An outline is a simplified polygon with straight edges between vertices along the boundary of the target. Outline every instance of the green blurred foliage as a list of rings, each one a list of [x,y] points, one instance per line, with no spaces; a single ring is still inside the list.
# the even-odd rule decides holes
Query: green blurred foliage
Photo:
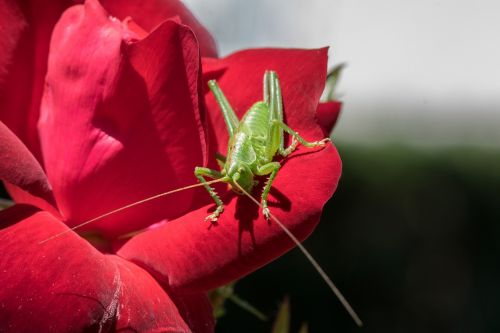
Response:
[[[344,70],[347,65],[344,62],[335,66],[328,72],[326,80],[325,87],[324,102],[331,101],[339,99],[336,89],[339,81]]]
[[[5,199],[2,197],[2,193],[3,193],[0,189],[0,210],[6,209],[14,204],[10,199]],[[7,195],[8,194],[4,193],[4,196],[7,197]]]
[[[279,308],[278,313],[275,319],[271,333],[290,333],[290,303],[288,297],[285,297]]]
[[[291,333],[290,327],[291,317],[291,312],[290,301],[287,295],[284,299],[279,307],[277,315],[274,321],[273,327],[271,333]],[[309,333],[307,323],[303,323],[298,333]]]
[[[245,300],[241,299],[238,295],[234,293],[234,286],[237,282],[233,282],[228,284],[211,291],[207,294],[212,305],[214,317],[218,319],[222,317],[226,314],[226,305],[228,300],[241,308],[241,309],[254,316],[258,319],[262,321],[267,321],[268,319],[266,315],[265,315],[251,304]]]
[[[322,222],[305,244],[321,264],[354,307],[365,323],[364,332],[500,332],[500,264],[500,150],[490,150],[468,147],[458,147],[426,149],[401,146],[366,147],[340,144],[338,148],[343,160],[343,175],[333,199],[325,206]],[[235,292],[271,317],[276,317],[280,301],[286,293],[292,299],[290,332],[298,332],[302,321],[308,321],[309,332],[356,332],[360,331],[299,251],[294,251],[238,282]],[[217,324],[217,332],[271,332],[272,323],[259,321],[229,304],[224,317]]]

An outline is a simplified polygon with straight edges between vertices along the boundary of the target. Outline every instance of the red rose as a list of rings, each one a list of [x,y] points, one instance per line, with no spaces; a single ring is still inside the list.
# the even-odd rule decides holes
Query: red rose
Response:
[[[215,151],[225,151],[228,138],[220,112],[206,86],[206,80],[216,78],[240,117],[251,104],[261,99],[263,72],[269,69],[277,71],[282,85],[286,122],[307,139],[316,140],[324,135],[316,120],[316,111],[325,80],[326,50],[263,49],[243,51],[223,59],[207,58],[200,62],[200,46],[206,55],[214,55],[210,37],[200,38],[206,31],[175,1],[173,6],[182,11],[179,19],[165,20],[166,16],[147,7],[134,21],[114,19],[96,0],[88,0],[85,4],[69,8],[58,21],[50,39],[50,51],[38,46],[49,40],[49,24],[42,30],[35,22],[30,28],[34,36],[25,53],[19,53],[21,43],[2,50],[0,68],[2,72],[0,118],[8,127],[0,125],[0,175],[18,205],[0,213],[0,248],[0,274],[3,286],[0,292],[0,329],[7,331],[80,331],[85,329],[111,331],[128,328],[140,331],[184,331],[209,332],[213,330],[213,320],[205,292],[255,270],[294,246],[278,227],[262,218],[252,203],[231,193],[224,195],[226,209],[215,226],[203,221],[212,204],[204,189],[190,190],[136,207],[96,222],[80,230],[94,235],[104,242],[101,253],[73,231],[43,244],[38,242],[91,218],[152,195],[194,183],[193,167],[214,164]],[[332,195],[340,175],[340,160],[334,146],[315,152],[300,149],[285,161],[271,191],[271,210],[301,239],[305,238],[318,223],[323,205]],[[135,236],[120,248],[116,246],[117,237],[164,221],[159,225]],[[119,18],[125,18],[128,7],[105,2],[105,6]],[[23,63],[41,63],[28,75],[15,77]],[[189,27],[180,22],[191,24],[198,38]],[[327,119],[331,119],[335,112],[327,112]]]

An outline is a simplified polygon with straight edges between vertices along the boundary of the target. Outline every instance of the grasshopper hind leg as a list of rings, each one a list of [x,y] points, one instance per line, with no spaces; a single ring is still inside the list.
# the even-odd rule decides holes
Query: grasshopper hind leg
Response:
[[[207,184],[207,182],[204,177],[209,177],[215,179],[220,179],[224,178],[222,174],[218,171],[207,168],[201,167],[196,167],[194,172],[196,176],[204,186],[216,204],[216,208],[214,212],[205,218],[205,222],[206,221],[216,222],[218,218],[223,211],[224,210],[224,206],[221,200],[215,191],[211,186]]]
[[[278,120],[275,120],[272,125],[279,127],[290,135],[292,136],[292,144],[288,148],[284,150],[279,152],[284,158],[293,151],[296,147],[298,143],[304,146],[309,148],[320,147],[325,146],[326,143],[331,141],[329,137],[318,141],[308,142],[297,133],[284,123]]]
[[[296,148],[299,142],[303,145],[310,148],[320,146],[324,146],[329,140],[328,138],[318,141],[312,142],[308,142],[301,137],[298,133],[294,131],[284,123],[283,116],[283,108],[281,88],[277,74],[273,71],[269,71],[265,73],[264,82],[264,99],[269,108],[270,122],[268,136],[270,139],[268,144],[266,147],[266,154],[271,160],[276,152],[283,157],[286,157],[292,153]],[[292,142],[286,149],[284,146],[284,137],[283,132],[286,132],[292,136]]]

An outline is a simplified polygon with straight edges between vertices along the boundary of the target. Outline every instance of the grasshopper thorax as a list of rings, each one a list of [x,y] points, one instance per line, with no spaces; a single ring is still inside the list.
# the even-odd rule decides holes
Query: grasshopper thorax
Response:
[[[235,184],[236,183],[246,191],[250,193],[252,192],[254,185],[254,170],[252,170],[252,166],[254,166],[256,162],[256,154],[253,147],[250,135],[245,127],[240,125],[238,131],[230,141],[230,145],[228,151],[228,157],[224,168],[226,174],[230,180],[229,182],[232,190],[240,194],[240,192]]]

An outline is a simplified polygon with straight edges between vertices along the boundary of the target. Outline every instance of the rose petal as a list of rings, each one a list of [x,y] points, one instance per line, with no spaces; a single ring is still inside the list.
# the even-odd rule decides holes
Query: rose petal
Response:
[[[17,186],[34,196],[44,201],[47,206],[54,203],[52,191],[45,174],[41,166],[25,145],[0,121],[0,179],[8,182],[13,185]]]
[[[59,0],[51,1],[49,5],[42,1],[21,1],[7,0],[0,3],[0,17],[2,17],[2,23],[0,27],[0,119],[21,139],[36,157],[40,161],[40,151],[36,123],[38,119],[40,103],[47,66],[47,59],[49,43],[52,30],[62,12],[74,2],[69,0]]]
[[[0,231],[0,245],[2,253],[0,260],[0,273],[2,284],[0,291],[0,331],[5,332],[48,332],[115,331],[126,330],[142,332],[190,332],[194,328],[186,323],[187,313],[180,313],[168,295],[150,275],[139,267],[116,256],[102,255],[74,233],[69,233],[40,245],[39,242],[67,228],[48,213],[35,211],[25,206],[16,206],[10,209],[0,212],[0,220],[4,226],[11,225]],[[198,319],[191,320],[200,326],[201,319],[205,320],[205,329],[201,332],[212,332],[214,323],[206,322],[207,312],[198,314]],[[196,317],[195,313],[188,314]]]
[[[236,197],[231,193],[226,196],[226,209],[215,226],[203,221],[211,205],[194,211],[178,219],[134,237],[118,251],[119,255],[149,269],[157,278],[168,282],[170,286],[179,292],[188,292],[209,290],[249,273],[289,250],[294,244],[275,223],[264,220],[257,207],[246,198]],[[262,78],[265,70],[272,69],[278,72],[283,92],[286,122],[308,140],[316,140],[324,137],[321,128],[317,125],[315,114],[320,96],[323,90],[326,73],[326,50],[251,50],[238,53],[220,61],[226,65],[219,75],[218,81],[239,116],[255,102],[262,99]],[[341,171],[341,161],[335,148],[329,144],[323,149],[309,149],[299,146],[296,152],[285,160],[274,182],[270,197],[271,211],[300,239],[307,237],[318,223],[323,206],[335,190]],[[212,97],[208,95],[207,104],[218,143],[212,151],[225,151],[227,143],[227,132],[223,121]],[[207,198],[208,194],[202,188],[199,193]]]
[[[324,103],[319,103],[317,112],[318,122],[322,129],[325,136],[329,136],[334,127],[336,123],[342,107],[342,103],[338,101],[329,101]]]
[[[213,57],[217,56],[217,52],[215,42],[209,32],[205,29],[188,9],[179,0],[150,0],[146,1],[138,0],[103,0],[101,4],[108,10],[110,14],[123,20],[129,15],[142,27],[148,31],[152,30],[164,21],[168,19],[176,16],[180,17],[181,21],[193,30],[199,42],[201,54],[205,56],[209,56]]]
[[[50,52],[49,65],[39,127],[46,170],[52,185],[61,213],[70,225],[74,225],[119,207],[171,189],[194,183],[193,168],[204,163],[205,155],[205,142],[199,109],[199,58],[196,40],[189,28],[172,21],[167,21],[142,40],[133,43],[133,33],[125,29],[121,22],[111,18],[96,1],[87,1],[85,6],[75,6],[65,13],[55,28]],[[180,194],[137,207],[88,226],[112,237],[142,228],[162,219],[178,216],[189,208],[193,195],[189,190]]]

